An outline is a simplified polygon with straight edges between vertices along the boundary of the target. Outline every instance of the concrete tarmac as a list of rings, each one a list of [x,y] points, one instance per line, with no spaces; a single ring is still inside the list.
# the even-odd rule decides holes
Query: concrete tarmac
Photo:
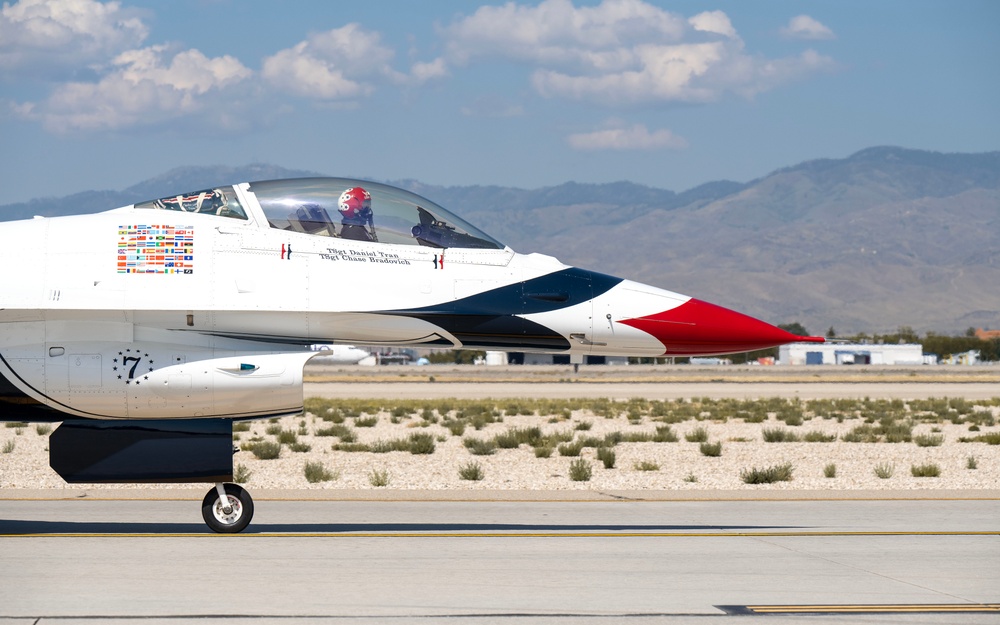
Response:
[[[773,623],[997,623],[1000,618],[1000,500],[843,501],[451,502],[431,501],[259,501],[254,521],[243,535],[214,535],[201,523],[198,500],[183,501],[0,500],[0,624],[37,625],[104,622],[345,623],[655,623],[720,622]]]

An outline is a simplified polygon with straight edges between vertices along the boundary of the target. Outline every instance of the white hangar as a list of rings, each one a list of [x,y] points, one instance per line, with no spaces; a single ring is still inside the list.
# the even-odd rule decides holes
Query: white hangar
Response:
[[[925,363],[922,344],[884,344],[838,343],[817,344],[813,343],[791,343],[779,347],[778,362],[782,365],[820,365],[873,364],[896,365],[916,365]]]

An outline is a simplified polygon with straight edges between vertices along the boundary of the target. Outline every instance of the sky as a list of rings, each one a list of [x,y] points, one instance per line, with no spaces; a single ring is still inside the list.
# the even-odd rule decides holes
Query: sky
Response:
[[[121,189],[179,166],[263,163],[372,180],[413,180],[436,185],[497,185],[536,188],[568,182],[597,183],[625,180],[679,192],[713,180],[747,181],[808,159],[845,157],[868,146],[889,145],[946,152],[980,152],[1000,150],[1000,36],[1000,1],[745,1],[545,0],[541,2],[354,2],[250,0],[119,0],[18,0],[0,8],[0,204],[96,189]]]

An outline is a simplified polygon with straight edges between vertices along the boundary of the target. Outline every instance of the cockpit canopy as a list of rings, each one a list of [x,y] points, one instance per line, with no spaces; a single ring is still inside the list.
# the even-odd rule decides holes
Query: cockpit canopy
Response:
[[[418,245],[439,248],[503,249],[504,245],[435,203],[405,190],[378,183],[342,178],[302,178],[249,183],[249,192],[255,196],[272,228],[320,236],[393,244]],[[232,185],[166,197],[136,204],[136,208],[168,210],[199,213],[246,220],[247,215]]]
[[[207,214],[246,220],[247,216],[236,195],[231,185],[197,191],[189,192],[135,204],[135,208],[168,210],[193,213]]]
[[[272,228],[323,236],[404,245],[421,245],[438,248],[460,248],[503,249],[504,245],[433,202],[407,191],[378,183],[336,178],[305,178],[251,183],[249,191],[256,196]]]

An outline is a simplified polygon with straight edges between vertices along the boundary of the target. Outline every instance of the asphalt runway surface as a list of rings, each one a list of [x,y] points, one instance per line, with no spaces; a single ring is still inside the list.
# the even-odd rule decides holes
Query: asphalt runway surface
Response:
[[[0,624],[35,625],[108,622],[339,623],[686,623],[690,622],[779,623],[1000,623],[1000,500],[547,502],[419,501],[257,501],[255,520],[243,535],[212,535],[200,521],[200,498],[186,501],[0,500]]]
[[[530,383],[479,382],[472,384],[464,382],[421,382],[363,383],[312,382],[304,384],[305,395],[332,398],[438,399],[445,398],[468,399],[495,398],[610,398],[620,400],[638,397],[654,400],[681,399],[695,397],[709,397],[715,399],[751,399],[777,397],[807,399],[853,398],[920,399],[934,397],[960,397],[970,400],[982,400],[1000,396],[1000,387],[994,382],[821,382],[807,383],[785,382],[698,382],[654,383],[650,382],[618,383],[583,382],[571,383],[546,382]]]

